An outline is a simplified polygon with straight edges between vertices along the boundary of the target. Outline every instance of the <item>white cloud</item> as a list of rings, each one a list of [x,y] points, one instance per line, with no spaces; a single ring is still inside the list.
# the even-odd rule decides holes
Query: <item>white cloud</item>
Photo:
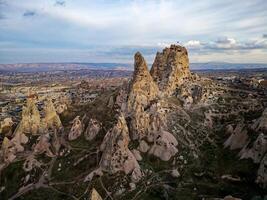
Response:
[[[115,51],[117,46],[125,47],[130,46],[142,49],[149,48],[156,50],[167,46],[178,41],[188,47],[190,52],[201,52],[200,56],[207,55],[212,52],[218,53],[223,56],[233,50],[240,51],[245,50],[247,51],[257,49],[262,50],[266,50],[267,46],[266,38],[267,28],[267,4],[259,0],[252,1],[248,0],[240,1],[222,0],[218,1],[208,0],[196,1],[170,0],[146,1],[148,0],[120,1],[87,1],[77,0],[73,1],[39,0],[14,0],[6,2],[2,11],[0,18],[0,42],[12,42],[12,48],[44,48],[57,49],[61,48],[72,49],[82,49],[91,48],[98,52],[105,45],[114,46],[109,51]],[[35,13],[34,17],[22,17],[26,11],[31,11]],[[56,2],[59,2],[65,6],[58,6]],[[121,56],[126,56],[120,50]],[[134,49],[128,50],[131,53]],[[1,19],[2,14],[5,19]],[[111,58],[115,54],[110,54]]]
[[[186,43],[185,44],[186,47],[193,49],[198,49],[202,47],[200,46],[202,46],[200,41],[196,40],[191,40]]]

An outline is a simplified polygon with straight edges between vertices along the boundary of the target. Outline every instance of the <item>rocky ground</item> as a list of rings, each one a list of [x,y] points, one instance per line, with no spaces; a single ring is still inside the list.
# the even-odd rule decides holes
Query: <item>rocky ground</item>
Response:
[[[40,115],[35,106],[35,98],[29,98],[27,105],[23,108],[22,120],[14,132],[3,139],[1,150],[0,199],[137,199],[254,199],[263,199],[267,197],[267,168],[267,97],[254,90],[232,87],[210,79],[201,77],[190,72],[187,50],[182,46],[173,45],[157,55],[150,71],[149,71],[145,60],[139,52],[135,54],[135,69],[132,78],[113,90],[105,90],[92,102],[85,105],[71,104],[63,112],[57,113],[52,101],[48,99],[44,107],[44,114]]]

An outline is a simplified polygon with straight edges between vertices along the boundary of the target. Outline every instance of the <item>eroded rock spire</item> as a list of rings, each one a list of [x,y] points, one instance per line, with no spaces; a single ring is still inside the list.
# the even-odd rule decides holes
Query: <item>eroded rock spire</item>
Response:
[[[130,111],[138,109],[139,106],[144,107],[148,105],[150,101],[156,98],[159,93],[158,87],[151,76],[148,70],[145,60],[141,54],[141,53],[137,52],[134,57],[135,61],[134,66],[134,71],[133,78],[131,84],[129,96],[128,101],[128,110]]]

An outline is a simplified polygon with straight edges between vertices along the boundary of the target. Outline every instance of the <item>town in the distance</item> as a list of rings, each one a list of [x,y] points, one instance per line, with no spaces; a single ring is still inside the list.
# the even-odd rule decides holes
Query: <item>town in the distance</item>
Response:
[[[152,64],[148,64],[142,54],[138,52],[133,55],[132,64],[62,63],[0,64],[0,199],[75,199],[108,200],[167,199],[238,200],[258,200],[267,199],[267,66],[250,67],[245,64],[240,67],[229,67],[227,63],[221,63],[221,68],[215,62],[199,65],[189,63],[188,51],[183,45],[173,44],[157,53]]]

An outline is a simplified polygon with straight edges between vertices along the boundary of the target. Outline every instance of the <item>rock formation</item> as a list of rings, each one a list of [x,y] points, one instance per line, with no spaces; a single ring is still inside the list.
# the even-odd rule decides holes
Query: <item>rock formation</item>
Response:
[[[58,129],[62,127],[61,121],[58,115],[51,99],[49,97],[45,103],[44,111],[45,115],[45,116],[43,120],[44,126],[45,124],[45,129],[50,129],[54,130],[55,128]]]
[[[123,112],[126,112],[127,107],[127,103],[128,93],[129,87],[128,89],[129,83],[125,81],[124,80],[123,84],[120,89],[117,96],[116,97],[114,104],[118,107],[116,108]]]
[[[267,136],[262,133],[260,134],[259,134],[257,138],[253,143],[252,147],[250,148],[246,146],[241,150],[239,154],[241,159],[246,159],[251,158],[254,162],[255,163],[260,163],[260,162],[267,151]]]
[[[237,125],[231,134],[229,138],[225,141],[224,146],[224,147],[228,147],[232,150],[236,149],[240,149],[244,147],[248,141],[247,129],[243,123],[238,123]],[[228,131],[229,133],[229,130]]]
[[[161,96],[157,86],[149,73],[144,59],[140,53],[136,53],[135,58],[135,69],[132,82],[131,82],[129,90],[128,105],[128,114],[130,121],[129,123],[131,132],[131,137],[133,140],[137,140],[141,141],[139,147],[140,151],[144,152],[148,152],[160,158],[165,161],[169,160],[177,151],[176,147],[178,143],[176,139],[166,129],[166,120],[168,109],[163,106],[164,102],[161,98]],[[150,147],[144,140],[154,144]]]
[[[66,109],[67,111],[67,105],[65,104],[58,104],[56,107],[56,112],[59,114],[63,113]]]
[[[148,151],[150,147],[149,146],[144,140],[141,140],[139,143],[138,149],[142,152],[145,153]]]
[[[267,188],[267,153],[265,153],[265,155],[261,161],[260,164],[260,166],[257,172],[257,177],[256,182],[260,184],[262,184],[260,185],[264,188]]]
[[[27,141],[29,140],[27,136],[23,133],[19,132],[17,132],[13,138],[11,140],[12,144],[16,150],[16,152],[23,152],[24,150],[24,149],[23,145],[29,142]]]
[[[160,53],[158,52],[156,56],[150,72],[154,80],[158,85],[160,90],[164,94],[168,96],[173,94],[178,86],[180,86],[184,81],[190,77],[189,63],[188,54],[186,48],[178,45],[171,45],[170,48],[166,48]]]
[[[156,99],[159,94],[158,86],[156,84],[153,80],[149,72],[145,61],[142,55],[138,51],[135,55],[134,73],[132,81],[130,84],[129,95],[127,103],[128,107],[128,113],[130,113],[131,119],[131,130],[133,131],[132,136],[133,139],[140,139],[146,136],[148,132],[149,122],[149,114],[146,110],[151,103],[151,101]]]
[[[10,135],[12,127],[12,126],[14,123],[12,119],[13,118],[7,117],[9,118],[6,118],[2,121],[0,123],[0,133],[4,134],[5,135]]]
[[[59,117],[56,112],[53,104],[51,99],[48,99],[46,103],[44,108],[44,112],[45,116],[41,119],[40,113],[35,104],[36,103],[34,98],[30,97],[27,100],[26,106],[23,106],[22,111],[22,118],[20,122],[17,126],[14,132],[14,136],[21,134],[30,134],[35,135],[42,134],[49,129],[59,128],[63,126],[62,125]]]
[[[35,104],[35,99],[31,98],[28,98],[27,101],[26,106],[23,106],[22,111],[22,118],[15,131],[15,136],[18,132],[23,133],[29,133],[35,135],[39,133],[40,133],[41,122],[39,110],[37,108]]]
[[[96,137],[99,132],[101,127],[101,123],[99,122],[95,119],[90,119],[88,126],[86,129],[85,133],[84,133],[86,140],[92,141],[90,140],[92,140]]]
[[[128,111],[130,112],[134,110],[134,111],[139,109],[143,110],[150,102],[151,101],[155,99],[159,94],[158,86],[156,84],[153,80],[148,70],[147,65],[142,55],[138,52],[137,52],[134,57],[135,61],[134,66],[134,72],[132,81],[130,85],[130,90],[128,100]]]
[[[152,154],[160,158],[161,160],[166,161],[167,161],[178,152],[177,148],[175,147],[179,144],[178,143],[175,137],[170,133],[166,131],[163,130],[154,135],[154,143],[150,150],[149,149],[149,154]]]
[[[16,150],[13,145],[11,141],[10,141],[6,136],[3,140],[0,153],[0,161],[1,159],[0,169],[0,171],[2,167],[7,164],[11,163],[16,157],[16,155],[15,157]]]
[[[42,163],[38,161],[35,157],[35,154],[30,154],[26,159],[24,163],[23,164],[23,170],[26,172],[28,172],[34,169],[34,168],[41,167]]]
[[[221,200],[241,200],[243,199],[232,197],[234,196],[229,195],[227,196],[226,196]]]
[[[255,121],[255,122],[252,126],[253,129],[257,131],[260,131],[267,132],[267,108],[265,108],[265,110],[263,112],[261,117]]]
[[[18,132],[17,132],[15,136],[10,140],[6,137],[4,137],[1,148],[0,153],[0,170],[11,163],[16,158],[16,154],[19,152],[24,152],[24,147],[22,146],[28,142],[28,138],[25,134]]]
[[[238,149],[242,149],[239,153],[240,160],[241,159],[252,159],[254,163],[258,163],[260,164],[258,169],[256,182],[265,187],[267,186],[267,172],[266,174],[267,167],[266,169],[267,163],[267,136],[263,133],[259,133],[255,132],[252,134],[258,134],[257,138],[254,141],[250,138],[249,137],[247,133],[247,129],[243,123],[239,123],[234,130],[232,126],[227,126],[227,132],[231,134],[224,144],[225,147],[229,147],[231,150]],[[263,114],[252,126],[252,128],[256,131],[262,131],[266,130],[265,128],[265,124],[263,123],[265,119],[264,117],[266,113],[265,114],[265,110]]]
[[[17,126],[13,134],[13,138],[10,140],[7,138],[5,138],[2,145],[1,156],[3,159],[4,163],[8,165],[11,162],[16,158],[16,153],[24,151],[24,146],[28,143],[29,139],[27,136],[28,134],[37,135],[42,135],[36,140],[38,141],[36,145],[33,145],[33,153],[32,155],[44,153],[52,158],[53,154],[50,148],[51,144],[50,143],[51,139],[48,133],[46,134],[43,133],[49,129],[53,129],[54,131],[62,126],[59,118],[54,108],[52,101],[50,99],[46,104],[44,110],[45,114],[45,118],[41,119],[40,114],[35,104],[35,100],[34,96],[29,96],[26,106],[23,107],[22,112],[22,118],[20,122]],[[36,163],[30,158],[31,163]]]
[[[139,151],[140,150],[133,149],[132,152],[135,157],[137,161],[141,161],[142,159],[142,157]]]
[[[82,123],[80,119],[80,116],[76,116],[74,120],[71,123],[73,124],[70,131],[68,135],[68,139],[71,140],[69,141],[77,139],[82,134],[83,128],[84,128]]]
[[[54,155],[51,150],[51,143],[50,145],[51,138],[49,134],[49,133],[45,134],[44,134],[40,136],[39,137],[37,140],[38,141],[36,145],[34,147],[34,154],[40,154],[44,153],[49,157],[53,157]]]
[[[95,189],[96,188],[93,188],[91,193],[90,200],[102,200],[102,198],[99,194]]]
[[[109,130],[104,139],[99,149],[103,152],[100,163],[100,168],[104,171],[106,171],[112,174],[117,172],[122,171],[126,174],[131,173],[133,181],[139,181],[142,175],[140,167],[133,153],[129,150],[128,146],[130,139],[127,125],[123,115],[118,117],[117,124],[110,130]]]
[[[203,87],[198,84],[196,84],[191,81],[192,82],[185,82],[182,84],[181,84],[179,88],[176,88],[176,90],[175,94],[180,101],[183,102],[183,107],[187,109],[189,109],[192,105],[193,103],[197,103],[201,100],[202,100],[203,93],[202,88]]]

